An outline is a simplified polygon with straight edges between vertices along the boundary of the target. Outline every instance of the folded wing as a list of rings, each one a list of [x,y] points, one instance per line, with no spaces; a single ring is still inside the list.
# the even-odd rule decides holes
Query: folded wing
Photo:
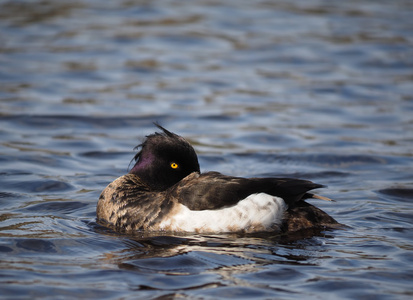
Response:
[[[209,172],[201,174],[192,173],[170,189],[168,193],[180,202],[192,210],[217,209],[233,205],[252,194],[263,193],[283,198],[286,203],[289,207],[293,207],[295,203],[312,196],[308,191],[324,186],[305,180],[286,178],[244,178],[228,176],[215,172]]]

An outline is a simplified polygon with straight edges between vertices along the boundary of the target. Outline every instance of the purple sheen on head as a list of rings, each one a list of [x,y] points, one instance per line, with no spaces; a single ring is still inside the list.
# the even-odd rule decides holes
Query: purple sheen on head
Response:
[[[154,157],[155,156],[151,153],[145,153],[145,157],[141,155],[135,165],[130,171],[129,173],[134,173],[140,170],[144,169],[148,167],[152,164]]]

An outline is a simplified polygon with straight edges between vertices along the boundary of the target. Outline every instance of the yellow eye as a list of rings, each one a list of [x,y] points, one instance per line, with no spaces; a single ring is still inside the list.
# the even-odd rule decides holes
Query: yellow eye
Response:
[[[178,164],[174,162],[173,162],[170,164],[171,168],[176,169],[178,168]]]

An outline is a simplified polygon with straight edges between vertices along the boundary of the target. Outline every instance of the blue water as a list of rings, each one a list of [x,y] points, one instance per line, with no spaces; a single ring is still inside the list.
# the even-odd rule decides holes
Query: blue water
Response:
[[[120,1],[29,1],[0,1],[0,297],[8,299],[163,299],[182,298],[205,299],[245,298],[316,299],[410,299],[413,294],[413,22],[411,1],[327,1],[317,0],[298,1]],[[202,171],[213,170],[236,176],[286,176],[307,179],[329,186],[318,193],[336,200],[332,203],[317,201],[312,202],[349,227],[341,230],[323,230],[312,235],[296,234],[285,238],[276,234],[162,235],[138,233],[131,235],[117,233],[96,224],[95,209],[99,194],[110,181],[126,173],[136,145],[147,135],[155,131],[154,121],[187,138],[198,152]]]

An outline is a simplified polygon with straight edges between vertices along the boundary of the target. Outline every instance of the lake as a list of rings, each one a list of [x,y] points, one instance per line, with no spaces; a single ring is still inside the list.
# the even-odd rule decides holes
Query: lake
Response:
[[[411,1],[326,1],[322,0],[238,1],[191,1],[77,0],[31,1],[0,1],[0,297],[6,299],[234,299],[412,299],[413,289],[413,23]],[[117,233],[96,223],[96,206],[100,193],[108,183],[127,172],[136,145],[155,130],[154,121],[189,140],[197,151],[202,171],[218,171],[228,175],[249,177],[274,176],[308,179],[327,186],[317,192],[336,201],[310,201],[348,227],[281,236],[276,233],[254,234],[183,234]]]

